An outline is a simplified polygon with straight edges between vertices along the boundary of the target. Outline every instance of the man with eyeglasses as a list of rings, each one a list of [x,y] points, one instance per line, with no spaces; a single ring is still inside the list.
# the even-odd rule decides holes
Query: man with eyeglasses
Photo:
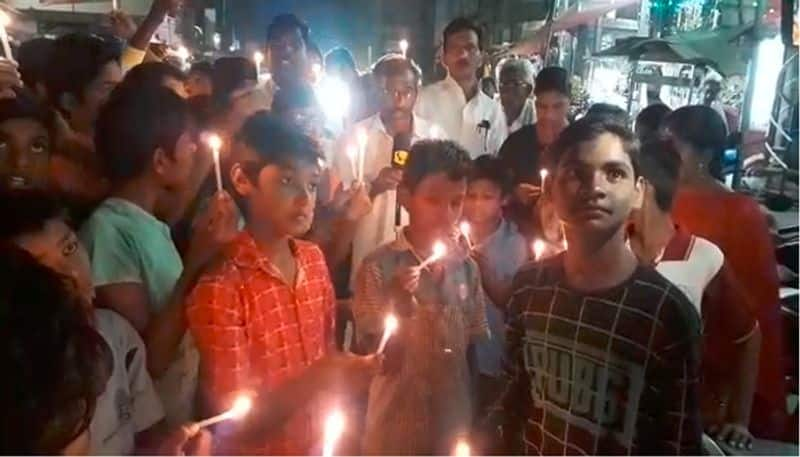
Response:
[[[528,60],[515,58],[506,60],[500,65],[499,76],[500,85],[499,90],[501,102],[506,119],[509,135],[526,125],[533,125],[536,121],[536,114],[531,96],[533,91],[534,83],[534,71],[533,64]]]
[[[501,105],[481,91],[477,73],[482,61],[481,48],[481,28],[466,18],[457,18],[448,24],[443,33],[443,47],[442,62],[447,70],[447,77],[443,80],[425,87],[420,95],[416,110],[419,115],[430,120],[442,128],[447,138],[457,142],[469,153],[472,159],[485,154],[496,155],[507,135],[507,126]]]
[[[433,136],[435,129],[429,122],[414,114],[413,110],[417,97],[422,72],[413,61],[398,54],[390,54],[383,57],[373,66],[372,73],[381,96],[381,104],[379,112],[355,125],[341,137],[335,154],[333,168],[336,175],[347,185],[356,181],[357,157],[352,157],[347,151],[358,147],[358,131],[366,134],[366,141],[363,178],[373,203],[371,212],[359,221],[354,238],[352,254],[351,282],[363,258],[380,246],[396,238],[395,226],[407,224],[407,213],[398,210],[396,191],[402,177],[402,164],[392,161],[395,151],[406,150],[417,140]]]

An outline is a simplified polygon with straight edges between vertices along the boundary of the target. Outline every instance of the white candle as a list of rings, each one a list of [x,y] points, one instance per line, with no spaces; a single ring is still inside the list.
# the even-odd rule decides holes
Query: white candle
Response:
[[[420,264],[420,268],[424,268],[433,263],[439,260],[445,256],[447,249],[445,244],[440,241],[436,241],[433,246],[433,251],[431,255]]]
[[[357,175],[357,179],[360,183],[364,181],[366,149],[368,140],[367,133],[363,128],[359,128],[357,132],[358,154]]]
[[[542,168],[539,173],[540,175],[540,179],[542,191],[544,191],[545,183],[549,173],[547,169],[546,168]]]
[[[399,45],[401,52],[404,58],[407,57],[407,51],[409,46],[409,42],[407,40],[403,39],[399,41]]]
[[[177,57],[181,60],[181,69],[184,70],[186,69],[187,62],[190,57],[190,53],[188,49],[184,46],[179,46],[176,51],[176,52]]]
[[[324,430],[323,456],[328,457],[333,456],[334,450],[337,443],[344,431],[345,425],[345,419],[343,413],[339,410],[335,410],[325,419]]]
[[[239,419],[243,417],[248,413],[252,406],[252,401],[249,397],[243,396],[239,396],[235,401],[231,409],[220,414],[199,422],[196,424],[198,428],[204,428],[228,419]]]
[[[465,239],[469,250],[473,250],[473,246],[472,241],[470,235],[471,231],[471,227],[469,223],[463,220],[459,225],[459,229],[462,235]]]
[[[11,49],[7,32],[7,28],[11,23],[11,19],[4,11],[0,10],[0,41],[2,41],[2,45],[4,53],[5,58],[9,60],[14,61],[13,55]]]
[[[389,314],[385,319],[384,327],[384,331],[383,335],[376,352],[379,355],[383,353],[390,337],[395,333],[399,325],[398,319],[392,314]]]
[[[471,449],[468,443],[463,440],[459,440],[456,444],[453,453],[454,456],[463,457],[469,457],[471,454]]]
[[[118,0],[112,0],[112,9],[113,11],[117,11],[119,9]]]
[[[215,173],[217,185],[217,190],[221,192],[223,187],[222,186],[222,180],[220,164],[220,150],[222,142],[219,136],[215,134],[213,134],[208,137],[208,142],[209,146],[212,150],[213,159],[214,161]]]
[[[359,181],[358,172],[358,148],[352,144],[347,147],[346,153],[349,159],[351,167],[351,170],[353,178],[352,183],[354,184]]]
[[[261,51],[256,51],[253,56],[253,59],[256,66],[257,74],[258,78],[260,78],[261,74],[261,67],[264,60],[264,55]]]
[[[532,247],[533,251],[535,260],[537,261],[541,260],[542,257],[546,248],[545,242],[540,239],[537,239],[533,242]]]

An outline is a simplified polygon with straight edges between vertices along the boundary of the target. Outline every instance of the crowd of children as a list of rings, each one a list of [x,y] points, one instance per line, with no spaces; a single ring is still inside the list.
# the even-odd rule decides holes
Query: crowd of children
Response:
[[[325,411],[343,408],[350,428],[341,452],[375,455],[450,454],[460,441],[477,453],[530,454],[700,454],[703,431],[734,446],[748,447],[754,435],[775,438],[785,422],[775,256],[764,216],[755,202],[724,187],[717,172],[726,134],[716,111],[698,105],[671,111],[660,104],[643,110],[631,131],[625,113],[601,105],[570,124],[567,71],[547,66],[534,77],[527,65],[506,64],[501,75],[501,103],[481,92],[477,76],[481,46],[481,30],[465,18],[452,21],[442,36],[447,78],[421,91],[421,69],[402,53],[385,55],[361,78],[347,50],[337,49],[321,60],[349,84],[359,105],[340,133],[330,128],[314,93],[310,29],[294,15],[278,15],[267,29],[271,79],[265,83],[249,60],[234,56],[194,64],[187,73],[144,52],[155,27],[180,1],[158,0],[140,27],[124,27],[127,18],[114,13],[119,40],[76,33],[22,44],[16,61],[0,59],[0,200],[8,216],[0,226],[0,335],[6,343],[0,357],[7,369],[0,404],[9,417],[0,428],[0,452],[22,454],[306,454],[320,452]],[[254,402],[248,415],[205,429],[197,421],[225,411],[243,394]],[[387,315],[397,316],[398,328],[387,342],[382,340]],[[222,147],[208,146],[213,133]]]

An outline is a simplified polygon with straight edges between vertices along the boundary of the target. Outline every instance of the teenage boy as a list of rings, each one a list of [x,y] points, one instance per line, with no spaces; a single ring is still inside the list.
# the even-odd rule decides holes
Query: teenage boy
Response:
[[[409,214],[409,225],[400,231],[396,240],[377,249],[365,259],[357,276],[353,308],[360,349],[374,352],[384,330],[384,320],[388,313],[394,313],[399,320],[398,332],[388,341],[385,372],[376,378],[371,387],[362,451],[368,455],[449,455],[460,435],[468,433],[471,422],[471,376],[467,359],[468,345],[489,334],[485,312],[485,300],[477,265],[457,245],[457,227],[467,189],[467,179],[471,165],[468,153],[451,141],[422,140],[412,146],[399,189],[400,202]],[[447,245],[447,255],[423,268],[420,264],[432,255],[434,244],[439,242]]]
[[[699,413],[700,325],[696,311],[678,289],[651,268],[642,266],[626,244],[626,223],[632,210],[641,206],[643,185],[638,166],[638,146],[630,130],[602,119],[585,118],[567,128],[552,147],[554,168],[547,189],[564,227],[569,249],[558,256],[524,267],[515,277],[512,297],[509,303],[506,334],[510,361],[502,403],[502,433],[509,453],[544,454],[700,454],[702,432]]]
[[[196,137],[187,103],[168,89],[159,87],[143,91],[122,89],[114,93],[98,118],[95,139],[98,152],[105,158],[107,175],[113,183],[112,195],[99,206],[81,228],[80,236],[90,256],[98,306],[119,311],[143,337],[147,350],[148,367],[165,408],[168,421],[173,424],[181,423],[192,417],[197,368],[197,355],[190,338],[184,338],[186,327],[183,308],[185,293],[196,275],[221,244],[235,235],[235,209],[232,200],[225,194],[219,194],[196,224],[184,264],[170,236],[170,229],[165,222],[183,202],[175,202],[175,195],[184,195],[184,188],[189,185],[197,150]]]
[[[226,452],[275,455],[308,455],[320,435],[315,422],[320,416],[315,404],[321,389],[333,387],[341,376],[354,392],[369,379],[376,359],[339,355],[332,352],[335,299],[324,256],[316,245],[297,239],[308,231],[313,219],[317,188],[321,172],[319,150],[311,139],[265,112],[259,112],[247,120],[233,145],[235,161],[229,175],[245,217],[246,227],[227,247],[218,262],[201,277],[188,299],[187,312],[190,328],[199,349],[202,369],[200,384],[203,402],[215,413],[227,410],[239,394],[245,392],[264,397],[263,403],[257,399],[252,412],[245,423],[220,428],[220,446]],[[267,435],[263,432],[275,420],[287,423],[279,432]]]
[[[734,447],[749,447],[752,443],[752,437],[748,430],[750,415],[757,378],[761,333],[748,301],[748,297],[728,265],[721,250],[708,240],[693,235],[675,224],[671,215],[672,205],[680,177],[681,159],[669,141],[650,141],[642,146],[641,171],[645,181],[644,201],[641,209],[634,212],[630,234],[630,245],[643,263],[655,266],[656,270],[682,290],[701,314],[704,323],[703,416],[706,429],[715,432],[718,439],[726,441]]]
[[[478,372],[479,413],[492,403],[492,397],[497,394],[504,350],[504,316],[502,311],[510,298],[511,284],[514,276],[530,257],[530,250],[524,237],[518,232],[515,224],[503,217],[503,207],[508,200],[511,189],[510,175],[499,159],[485,154],[474,161],[464,204],[464,221],[468,222],[470,227],[468,245],[472,246],[471,254],[480,267],[483,288],[489,299],[486,309],[487,319],[492,336],[491,340],[483,341],[476,345]]]

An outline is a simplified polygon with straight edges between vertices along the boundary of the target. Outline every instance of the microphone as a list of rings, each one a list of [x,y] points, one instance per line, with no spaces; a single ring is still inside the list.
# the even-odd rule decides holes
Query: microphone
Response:
[[[410,154],[409,152],[411,144],[411,133],[399,133],[394,136],[393,142],[391,166],[395,169],[403,170],[405,167]],[[400,204],[396,198],[395,219],[395,226],[400,228],[402,221],[402,209]]]

